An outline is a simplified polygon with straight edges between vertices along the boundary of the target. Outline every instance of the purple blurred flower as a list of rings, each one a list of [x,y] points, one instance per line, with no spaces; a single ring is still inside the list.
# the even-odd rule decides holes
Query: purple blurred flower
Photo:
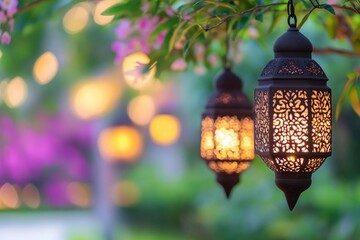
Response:
[[[0,4],[1,8],[7,11],[14,11],[16,12],[17,10],[18,0],[0,0]]]
[[[122,19],[119,24],[115,30],[115,33],[118,39],[121,40],[126,40],[130,35],[132,31],[132,28],[130,20],[126,19]]]
[[[58,179],[59,180],[53,180],[45,185],[43,189],[44,191],[45,198],[45,202],[51,206],[56,207],[65,207],[71,204],[70,203],[70,202],[67,195],[67,187],[69,183]]]
[[[86,154],[85,149],[91,149],[94,140],[91,128],[91,125],[73,121],[60,115],[56,116],[42,116],[40,113],[38,117],[34,122],[36,124],[21,123],[15,124],[9,117],[5,116],[0,118],[0,128],[4,129],[0,138],[1,142],[3,143],[0,147],[0,155],[3,165],[1,170],[6,169],[0,172],[0,177],[1,181],[5,181],[21,183],[29,181],[33,181],[46,180],[46,173],[48,169],[54,168],[63,173],[63,177],[67,176],[74,180],[88,180],[90,172],[89,162],[86,159]]]
[[[182,58],[180,58],[176,60],[172,63],[171,68],[174,71],[182,71],[186,69],[187,65],[186,61]]]
[[[2,35],[1,38],[1,42],[4,44],[10,44],[11,40],[11,36],[10,36],[9,32],[5,31]]]
[[[116,53],[115,62],[120,63],[126,56],[130,54],[138,51],[147,54],[151,52],[151,49],[160,49],[163,43],[166,33],[166,32],[161,33],[157,36],[156,41],[149,42],[148,40],[151,34],[159,23],[160,20],[158,16],[154,17],[144,16],[132,25],[129,19],[123,19],[115,30],[116,39],[112,45],[112,50]]]

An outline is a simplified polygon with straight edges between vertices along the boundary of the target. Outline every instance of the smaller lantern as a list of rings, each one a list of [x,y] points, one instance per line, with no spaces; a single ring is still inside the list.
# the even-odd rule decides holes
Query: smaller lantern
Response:
[[[227,197],[229,198],[232,189],[239,181],[239,175],[250,166],[251,161],[255,158],[254,147],[254,125],[252,117],[252,105],[248,98],[242,92],[242,81],[228,68],[217,77],[215,84],[216,90],[209,98],[205,111],[202,116],[201,129],[201,141],[200,145],[201,156],[206,162],[209,168],[217,174],[217,180],[223,187]]]

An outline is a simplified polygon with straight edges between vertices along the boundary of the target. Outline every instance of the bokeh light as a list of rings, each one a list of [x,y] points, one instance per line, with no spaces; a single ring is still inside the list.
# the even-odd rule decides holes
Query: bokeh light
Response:
[[[29,183],[23,189],[21,193],[21,198],[23,203],[26,205],[31,208],[38,208],[41,200],[39,191],[33,184]]]
[[[143,151],[143,140],[138,130],[132,127],[128,126],[116,126],[103,130],[98,138],[98,142],[99,150],[103,158],[110,161],[117,161],[132,162],[136,160]]]
[[[88,11],[85,7],[80,4],[77,4],[69,10],[68,10],[64,16],[63,21],[63,26],[66,32],[70,34],[75,34],[81,31],[88,25],[89,19],[89,15]]]
[[[46,84],[52,80],[56,74],[59,66],[58,61],[55,55],[51,52],[47,51],[47,52],[43,53],[36,61],[34,65],[33,72],[34,77],[36,81],[40,84]]]
[[[28,93],[28,88],[26,82],[21,77],[17,77],[13,79],[6,85],[4,96],[4,100],[7,105],[12,108],[15,108],[21,106],[25,101],[27,97]]]
[[[75,182],[71,182],[67,187],[67,192],[68,198],[73,205],[83,208],[90,207],[91,203],[91,194],[89,185],[85,183]]]
[[[95,8],[94,15],[94,20],[96,24],[101,25],[105,25],[109,23],[113,20],[114,16],[108,16],[102,15],[103,12],[109,8],[117,3],[118,3],[122,0],[103,0],[98,2]]]
[[[128,207],[133,205],[139,202],[140,196],[140,192],[138,187],[134,182],[128,181],[120,181],[113,184],[113,185],[111,189],[111,196],[112,200],[117,206],[124,207]]]
[[[128,115],[133,122],[138,125],[143,126],[147,125],[150,122],[154,115],[156,111],[156,109],[154,101],[150,96],[146,95],[142,95],[137,97],[130,101],[127,107],[127,109]]]
[[[125,57],[122,63],[122,72],[125,80],[128,85],[132,88],[137,90],[141,90],[145,89],[149,87],[153,84],[156,70],[156,67],[151,68],[148,72],[145,73],[143,72],[146,65],[150,63],[150,58],[145,54],[141,52],[136,52]]]
[[[174,143],[179,138],[180,132],[180,122],[175,116],[166,114],[162,114],[154,117],[150,124],[149,129],[150,135],[154,142],[161,145],[169,145]]]
[[[20,203],[19,198],[19,196],[15,186],[9,183],[5,183],[0,189],[0,199],[1,201],[3,206],[7,208],[13,208],[13,209],[18,207]]]
[[[114,108],[118,102],[121,96],[121,89],[118,82],[111,79],[91,79],[75,84],[70,93],[70,104],[71,108],[77,117],[86,120],[90,120],[98,118],[103,116],[110,112]]]

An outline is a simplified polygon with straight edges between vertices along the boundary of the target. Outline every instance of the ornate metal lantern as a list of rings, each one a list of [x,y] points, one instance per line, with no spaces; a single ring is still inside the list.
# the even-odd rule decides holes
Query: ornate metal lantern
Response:
[[[284,192],[290,210],[293,209],[301,193],[311,186],[311,175],[320,167],[327,157],[331,155],[332,128],[331,101],[331,92],[326,83],[328,79],[319,65],[311,58],[312,44],[305,36],[300,33],[296,27],[296,18],[293,14],[288,17],[295,17],[295,24],[290,24],[289,30],[278,39],[274,46],[275,58],[269,62],[259,77],[259,85],[255,90],[255,117],[255,151],[275,174],[275,184]]]
[[[254,147],[254,125],[252,117],[252,105],[248,98],[242,92],[242,81],[229,69],[225,69],[217,78],[215,82],[216,91],[209,98],[205,111],[202,116],[201,129],[201,144],[200,148],[201,156],[206,162],[209,168],[217,174],[217,180],[223,187],[228,198],[232,189],[239,181],[239,175],[250,166],[251,161],[255,158]]]

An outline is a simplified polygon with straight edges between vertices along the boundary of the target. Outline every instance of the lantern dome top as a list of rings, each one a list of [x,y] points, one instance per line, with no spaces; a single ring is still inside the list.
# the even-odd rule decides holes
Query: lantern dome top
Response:
[[[239,77],[232,72],[230,68],[225,68],[223,72],[218,75],[215,81],[215,86],[217,90],[242,90],[242,85],[243,87],[242,81]]]
[[[278,38],[274,45],[273,49],[275,53],[275,57],[290,57],[311,58],[311,53],[313,49],[312,45],[309,39],[299,32],[300,31],[296,28],[292,27],[288,29],[288,31]]]

